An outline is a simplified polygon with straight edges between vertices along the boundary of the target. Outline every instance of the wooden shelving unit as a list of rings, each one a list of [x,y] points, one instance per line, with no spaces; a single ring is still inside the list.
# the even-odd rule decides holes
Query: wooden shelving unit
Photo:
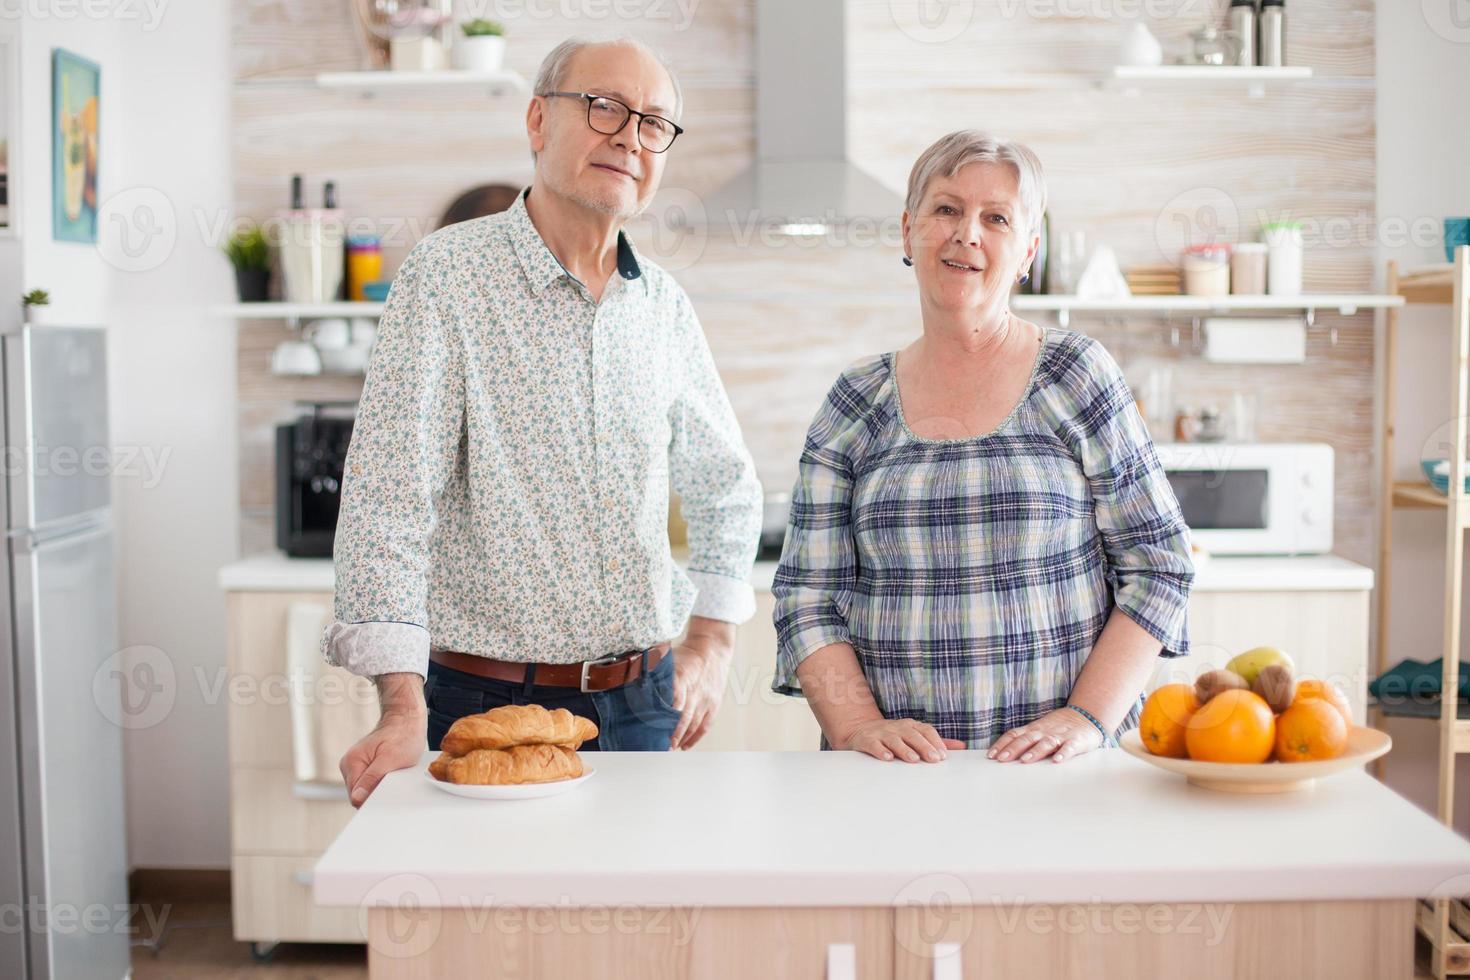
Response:
[[[1470,523],[1470,494],[1465,494],[1467,417],[1470,412],[1470,245],[1456,248],[1454,265],[1401,276],[1396,261],[1387,266],[1387,291],[1412,304],[1449,304],[1452,316],[1452,386],[1449,493],[1441,494],[1426,482],[1396,482],[1391,478],[1399,308],[1390,306],[1386,311],[1384,355],[1384,421],[1380,458],[1382,478],[1381,529],[1378,577],[1378,618],[1375,674],[1380,676],[1388,669],[1389,633],[1388,609],[1393,516],[1395,509],[1437,509],[1445,511],[1445,554],[1442,694],[1437,712],[1423,715],[1439,725],[1437,815],[1446,825],[1453,826],[1455,764],[1458,754],[1470,752],[1470,721],[1458,718],[1459,665],[1462,622],[1461,598],[1464,567],[1464,530]],[[1459,898],[1440,898],[1419,905],[1415,924],[1432,945],[1431,967],[1434,977],[1470,974],[1470,908]],[[1375,704],[1371,717],[1375,727],[1386,728],[1386,714]],[[1375,774],[1382,776],[1381,760],[1373,765]]]

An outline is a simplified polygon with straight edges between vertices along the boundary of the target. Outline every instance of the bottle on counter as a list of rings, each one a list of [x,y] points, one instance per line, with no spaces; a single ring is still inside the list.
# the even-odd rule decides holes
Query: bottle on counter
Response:
[[[365,301],[364,285],[382,279],[382,264],[381,241],[377,235],[353,235],[347,237],[347,270],[348,298],[353,301]]]
[[[1239,295],[1258,295],[1266,293],[1268,250],[1268,246],[1261,242],[1243,242],[1234,246],[1231,257],[1231,272],[1230,279],[1231,293]]]
[[[1256,0],[1232,0],[1228,15],[1229,30],[1234,34],[1238,42],[1236,64],[1242,66],[1254,66],[1256,62],[1256,25],[1257,19]]]
[[[1286,65],[1284,0],[1262,0],[1258,24],[1259,65],[1264,66],[1278,67]]]

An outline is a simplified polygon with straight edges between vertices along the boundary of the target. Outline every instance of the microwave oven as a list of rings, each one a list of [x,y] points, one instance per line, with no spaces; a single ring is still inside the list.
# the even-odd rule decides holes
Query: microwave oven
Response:
[[[1155,448],[1195,542],[1212,553],[1226,555],[1292,555],[1329,553],[1333,544],[1334,453],[1330,445],[1314,443],[1158,443]]]

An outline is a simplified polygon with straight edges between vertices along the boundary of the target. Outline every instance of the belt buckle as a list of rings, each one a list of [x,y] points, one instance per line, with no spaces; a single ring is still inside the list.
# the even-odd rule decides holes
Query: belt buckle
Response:
[[[588,689],[589,671],[594,666],[606,665],[616,661],[625,654],[610,654],[592,661],[583,661],[579,689],[581,693],[593,693]]]

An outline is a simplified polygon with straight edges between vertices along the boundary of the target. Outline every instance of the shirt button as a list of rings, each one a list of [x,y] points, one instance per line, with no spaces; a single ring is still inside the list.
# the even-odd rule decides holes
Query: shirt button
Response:
[[[620,564],[617,560],[609,561],[608,566],[609,571],[614,572],[619,572]]]
[[[604,508],[610,510],[616,506],[616,502],[610,498],[606,498],[603,503]]]

